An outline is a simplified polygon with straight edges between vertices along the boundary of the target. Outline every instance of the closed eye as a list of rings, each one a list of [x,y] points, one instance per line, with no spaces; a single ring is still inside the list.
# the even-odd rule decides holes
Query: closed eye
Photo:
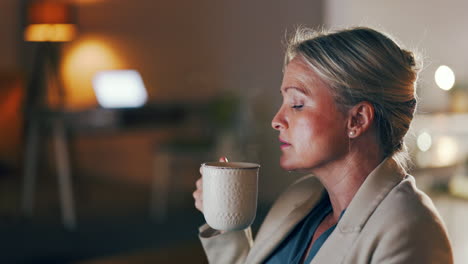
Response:
[[[299,105],[293,105],[292,108],[295,109],[299,109],[303,107],[303,105],[301,104]]]

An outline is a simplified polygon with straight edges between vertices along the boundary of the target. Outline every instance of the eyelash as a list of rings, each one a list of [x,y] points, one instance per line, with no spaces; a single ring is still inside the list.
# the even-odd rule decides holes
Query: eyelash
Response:
[[[292,108],[295,109],[300,109],[304,106],[301,104],[297,104],[299,105],[293,105]]]

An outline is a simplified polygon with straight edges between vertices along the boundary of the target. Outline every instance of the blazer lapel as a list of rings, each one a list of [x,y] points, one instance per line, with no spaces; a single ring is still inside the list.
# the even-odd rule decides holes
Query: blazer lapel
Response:
[[[257,237],[249,255],[246,260],[246,263],[262,263],[285,238],[292,230],[310,211],[317,203],[322,195],[324,190],[323,187],[319,191],[315,190],[312,190],[309,196],[306,200],[295,205],[287,216],[276,224],[272,224],[265,228]]]
[[[387,158],[372,172],[371,172],[357,192],[343,215],[334,231],[323,245],[310,264],[327,263],[342,263],[343,259],[371,215],[386,196],[397,184],[401,182],[405,175],[404,171],[400,168],[392,158]]]

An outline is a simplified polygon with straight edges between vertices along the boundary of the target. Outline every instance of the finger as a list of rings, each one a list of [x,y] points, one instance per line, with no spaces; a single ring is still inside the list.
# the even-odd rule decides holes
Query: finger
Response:
[[[195,204],[196,209],[197,209],[203,213],[203,206],[202,202],[198,201],[196,201]]]
[[[203,199],[202,195],[203,196],[201,191],[198,189],[197,190],[193,192],[193,197],[197,200],[201,200]]]
[[[199,178],[196,182],[196,187],[201,190],[203,188],[202,179],[203,178]]]
[[[223,156],[219,158],[219,161],[222,162],[228,162],[228,161],[227,157]]]

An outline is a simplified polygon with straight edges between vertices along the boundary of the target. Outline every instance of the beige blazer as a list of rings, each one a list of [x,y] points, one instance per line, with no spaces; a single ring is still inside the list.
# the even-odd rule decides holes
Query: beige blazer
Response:
[[[404,174],[403,170],[391,159],[385,159],[367,178],[354,197],[334,230],[312,261],[311,264],[358,263],[412,263],[439,263],[448,264],[453,263],[452,252],[446,229],[430,198],[416,187],[414,177]],[[290,186],[273,205],[260,228],[254,242],[250,241],[248,232],[240,231],[228,232],[221,234],[205,225],[200,228],[200,239],[210,263],[221,264],[245,263],[250,264],[263,262],[286,237],[296,224],[301,221],[319,200],[323,187],[315,177],[306,176]]]

